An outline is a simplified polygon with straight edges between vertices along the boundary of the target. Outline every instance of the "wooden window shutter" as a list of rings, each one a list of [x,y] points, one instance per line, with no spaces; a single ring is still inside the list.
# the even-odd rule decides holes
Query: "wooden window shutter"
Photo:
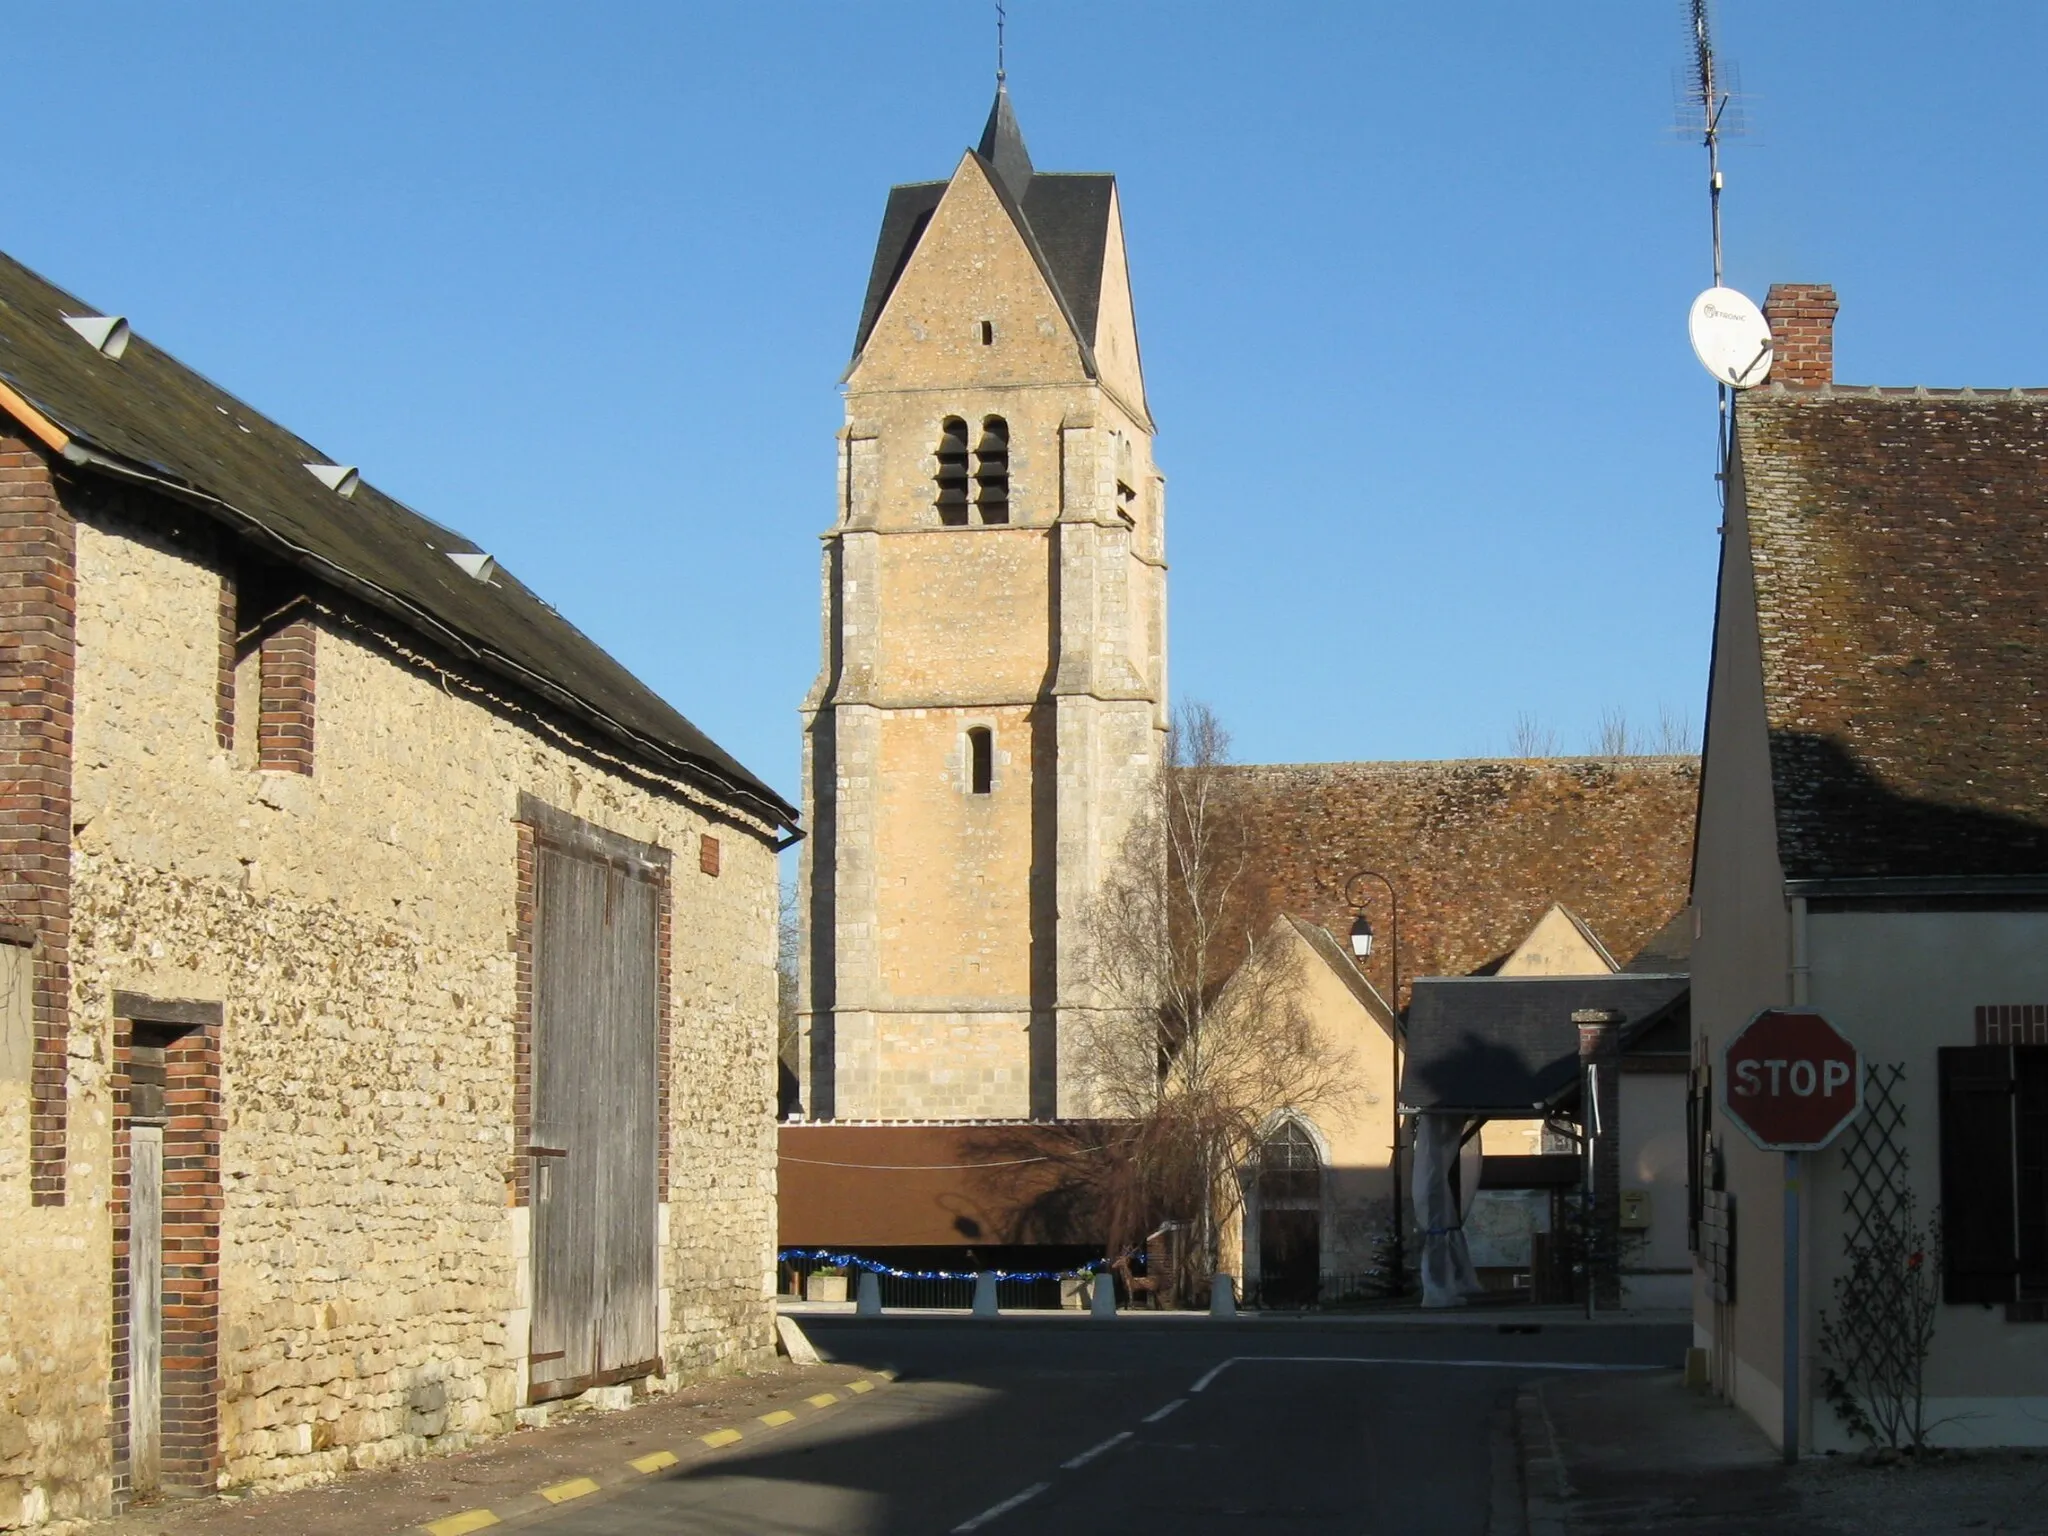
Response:
[[[2048,1045],[2022,1045],[2012,1046],[2015,1087],[2014,1125],[2015,1129],[2016,1235],[2021,1300],[2048,1299]]]
[[[1944,1300],[1950,1304],[2010,1302],[2015,1299],[2019,1265],[2014,1213],[2013,1065],[2011,1048],[2004,1045],[1940,1048],[1938,1054],[1944,1282]]]

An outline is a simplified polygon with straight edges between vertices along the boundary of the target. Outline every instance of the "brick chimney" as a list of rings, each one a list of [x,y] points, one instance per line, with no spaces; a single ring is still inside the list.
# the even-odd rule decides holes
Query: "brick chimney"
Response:
[[[1834,289],[1828,284],[1780,283],[1771,286],[1763,309],[1773,337],[1774,359],[1769,382],[1799,387],[1820,387],[1833,383],[1833,333],[1838,304]]]

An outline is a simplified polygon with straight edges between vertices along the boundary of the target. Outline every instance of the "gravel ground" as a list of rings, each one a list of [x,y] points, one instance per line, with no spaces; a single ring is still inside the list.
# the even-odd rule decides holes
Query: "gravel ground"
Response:
[[[1981,1451],[1940,1453],[1930,1459],[1908,1461],[1895,1465],[1869,1465],[1854,1457],[1818,1458],[1793,1470],[1790,1481],[1804,1512],[1847,1532],[1882,1534],[1960,1531],[1991,1533],[2048,1533],[2048,1451]]]

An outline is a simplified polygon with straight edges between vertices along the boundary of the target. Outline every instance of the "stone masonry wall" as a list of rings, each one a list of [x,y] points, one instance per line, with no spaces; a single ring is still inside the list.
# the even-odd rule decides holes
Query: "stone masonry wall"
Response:
[[[111,999],[116,989],[224,1004],[220,1390],[222,1481],[289,1486],[506,1431],[523,1396],[529,1279],[525,1211],[511,1208],[517,839],[513,816],[521,790],[601,826],[674,850],[670,1205],[663,1211],[661,1342],[670,1377],[751,1366],[771,1354],[774,1221],[774,855],[754,827],[598,763],[454,677],[408,661],[333,604],[317,604],[318,726],[311,773],[263,771],[221,743],[220,575],[175,510],[101,501],[80,511],[70,1120],[73,1210],[27,1288],[0,1246],[1,1472],[22,1432],[48,1514],[103,1508],[110,1484],[105,1427]],[[0,1094],[0,1213],[26,1203],[21,1095]],[[37,1324],[78,1318],[87,1344],[34,1351],[37,1380],[23,1397],[24,1294],[36,1303]],[[722,840],[716,876],[698,855],[704,833]],[[245,699],[237,721],[251,731],[258,711]]]

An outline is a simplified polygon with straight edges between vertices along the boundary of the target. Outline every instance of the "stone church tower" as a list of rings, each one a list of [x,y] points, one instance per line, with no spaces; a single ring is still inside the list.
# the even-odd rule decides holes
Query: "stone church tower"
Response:
[[[801,1105],[811,1119],[1046,1118],[1086,1113],[1086,1091],[1069,1065],[1074,1017],[1091,999],[1077,956],[1079,920],[1158,769],[1166,685],[1163,482],[1155,467],[1114,176],[1036,172],[1000,86],[985,131],[947,180],[894,187],[889,195],[846,384],[835,522],[824,534],[822,668],[803,706],[805,843],[802,867]]]

